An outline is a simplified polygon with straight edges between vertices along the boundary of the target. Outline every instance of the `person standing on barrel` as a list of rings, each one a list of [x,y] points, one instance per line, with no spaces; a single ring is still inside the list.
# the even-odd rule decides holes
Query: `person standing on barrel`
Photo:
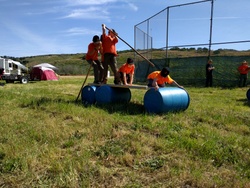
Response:
[[[169,72],[170,74],[170,69],[168,67],[164,67],[161,71],[155,71],[149,74],[147,78],[148,80],[148,87],[153,87],[157,90],[162,87],[165,87],[166,82],[167,83],[172,85],[176,85],[178,87],[183,89],[184,87],[180,85],[174,80],[170,77]]]
[[[100,84],[102,80],[103,76],[103,73],[104,69],[102,63],[99,61],[98,56],[99,52],[102,53],[102,44],[99,38],[100,37],[96,35],[94,36],[93,37],[92,41],[88,46],[88,50],[86,54],[86,60],[89,64],[93,66],[94,72],[94,83],[96,84]]]
[[[117,34],[114,29],[110,29],[108,32],[108,35],[106,35],[106,28],[105,24],[102,24],[102,43],[103,47],[104,65],[103,63],[104,69],[104,74],[102,83],[105,84],[107,83],[107,79],[108,67],[109,65],[114,75],[114,84],[120,84],[120,81],[118,72],[116,56],[117,56],[116,45],[118,42]]]

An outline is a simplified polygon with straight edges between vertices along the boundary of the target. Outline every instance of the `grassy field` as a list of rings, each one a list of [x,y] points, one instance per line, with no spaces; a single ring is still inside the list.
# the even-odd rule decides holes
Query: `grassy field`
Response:
[[[199,187],[209,188],[216,187],[233,188],[231,187],[243,188],[250,187],[250,104],[247,100],[246,95],[248,88],[233,88],[229,89],[215,88],[204,88],[186,87],[191,99],[189,108],[183,112],[158,115],[149,114],[144,110],[143,103],[144,90],[131,90],[132,98],[129,104],[96,105],[88,106],[82,105],[81,100],[75,101],[85,76],[61,76],[60,81],[51,81],[31,82],[27,84],[5,84],[1,81],[0,94],[0,187],[6,188],[13,187],[66,187],[70,188],[91,187],[180,187],[184,188]],[[88,82],[93,82],[92,78],[88,78]]]

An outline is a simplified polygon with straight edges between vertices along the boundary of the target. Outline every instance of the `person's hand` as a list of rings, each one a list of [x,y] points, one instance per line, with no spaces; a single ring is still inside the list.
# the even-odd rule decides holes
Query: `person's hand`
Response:
[[[105,24],[102,24],[102,28],[105,29],[106,29],[106,28]]]
[[[157,84],[155,87],[156,92],[159,88],[159,86]]]

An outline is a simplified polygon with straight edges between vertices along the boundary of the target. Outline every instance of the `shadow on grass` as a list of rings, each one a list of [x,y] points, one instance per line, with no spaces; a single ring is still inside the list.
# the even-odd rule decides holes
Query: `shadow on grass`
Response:
[[[104,110],[111,114],[114,113],[119,113],[131,115],[141,114],[146,113],[145,109],[143,105],[143,104],[135,102],[126,102],[108,103],[96,103],[94,104],[82,103],[82,101],[78,101],[74,103],[78,104],[76,105],[81,105],[86,108],[91,107],[89,106],[94,106],[97,108],[103,109]]]
[[[151,116],[156,116],[154,115],[163,116],[167,115],[170,113],[174,113],[176,114],[181,113],[186,110],[180,110],[172,111],[157,113],[153,113],[147,112],[147,111],[142,103],[131,101],[133,102],[125,103],[114,103],[96,104],[88,105],[90,104],[84,104],[80,102],[78,102],[79,105],[83,105],[86,109],[87,108],[91,106],[94,106],[98,108],[100,108],[106,111],[111,114],[116,113],[120,113],[128,115],[134,115],[145,114]]]
[[[238,99],[237,102],[241,102],[244,106],[249,106],[250,108],[250,100],[246,99],[242,98],[244,99]]]
[[[145,108],[143,104],[138,102],[120,103],[115,103],[95,104],[83,104],[81,100],[68,100],[61,98],[54,98],[54,99],[47,97],[42,97],[40,98],[31,100],[31,101],[24,103],[23,103],[19,106],[22,108],[34,108],[32,109],[41,108],[47,108],[43,105],[54,103],[63,104],[73,104],[77,106],[81,106],[84,108],[88,108],[92,106],[94,106],[97,108],[103,109],[104,110],[111,114],[115,113],[119,113],[129,115],[137,115],[142,114],[163,116],[168,114],[169,113],[180,113],[183,111],[180,111],[164,113],[154,114],[156,113],[148,113]],[[250,106],[249,102],[248,105]]]
[[[131,102],[129,103],[119,103],[101,104],[96,104],[95,106],[102,109],[106,110],[107,112],[111,114],[114,113],[120,113],[129,115],[133,115],[142,114],[146,113],[145,109],[143,105],[138,103]]]
[[[121,113],[130,115],[143,114],[146,112],[144,107],[143,104],[138,103],[134,102],[126,103],[118,103],[98,104],[93,104],[91,105],[87,104],[83,104],[81,100],[80,99],[76,101],[77,100],[68,100],[60,98],[54,98],[54,99],[47,97],[43,97],[35,99],[25,103],[23,103],[19,106],[22,108],[39,108],[47,104],[53,103],[64,104],[73,104],[78,106],[82,106],[83,108],[87,108],[91,106],[96,106],[94,107],[100,108],[105,110],[109,113],[111,114],[114,113]]]
[[[28,102],[24,103],[21,104],[20,107],[25,108],[34,108],[39,107],[45,104],[56,103],[60,103],[58,104],[62,103],[67,104],[74,103],[70,100],[66,100],[61,98],[54,98],[54,99],[46,97],[43,97],[39,98],[33,99]]]

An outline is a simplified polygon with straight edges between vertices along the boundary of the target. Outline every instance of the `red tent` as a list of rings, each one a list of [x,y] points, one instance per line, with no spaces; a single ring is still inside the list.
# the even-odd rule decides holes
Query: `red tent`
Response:
[[[45,67],[37,67],[37,66],[32,68],[30,76],[31,80],[58,80],[58,78],[56,74],[53,69]]]

